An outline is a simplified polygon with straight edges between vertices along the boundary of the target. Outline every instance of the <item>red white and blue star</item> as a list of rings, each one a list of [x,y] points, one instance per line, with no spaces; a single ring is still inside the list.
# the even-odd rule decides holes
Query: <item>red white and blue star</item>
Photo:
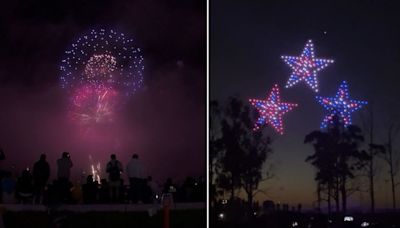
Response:
[[[367,101],[351,100],[350,101],[347,82],[343,81],[339,87],[338,91],[335,97],[323,97],[317,96],[316,98],[319,103],[329,112],[324,118],[321,124],[321,128],[326,128],[330,124],[332,124],[335,116],[337,116],[344,125],[346,127],[352,123],[351,118],[351,113],[361,108],[362,106],[367,104]]]
[[[312,40],[308,40],[301,55],[297,57],[289,56],[280,56],[293,70],[288,81],[287,80],[286,88],[292,87],[296,84],[301,81],[305,81],[315,92],[318,92],[317,72],[325,68],[329,65],[335,61],[333,60],[325,59],[321,59],[315,58],[313,45]]]
[[[259,113],[259,117],[254,126],[254,130],[258,130],[262,125],[266,124],[270,124],[278,133],[283,134],[283,127],[282,116],[286,113],[291,110],[295,107],[297,107],[297,104],[286,103],[282,103],[280,99],[279,89],[278,85],[274,85],[267,99],[265,100],[250,99],[249,102],[257,109]]]

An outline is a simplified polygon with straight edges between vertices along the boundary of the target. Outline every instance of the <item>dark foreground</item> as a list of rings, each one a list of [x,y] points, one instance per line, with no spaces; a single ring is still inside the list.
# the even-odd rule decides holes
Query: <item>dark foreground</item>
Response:
[[[400,228],[400,213],[396,212],[384,213],[377,213],[373,215],[369,214],[349,213],[346,215],[333,215],[329,217],[323,214],[322,214],[287,212],[279,211],[266,214],[247,216],[237,216],[231,217],[227,214],[215,213],[210,216],[210,227],[217,228],[283,228],[295,227],[300,228],[351,228],[355,227],[382,228]]]
[[[55,227],[66,228],[126,228],[130,227],[141,228],[158,228],[163,227],[163,215],[162,211],[158,211],[157,213],[151,216],[146,212],[89,212],[85,213],[63,212],[57,213],[53,215],[49,215],[45,212],[4,212],[4,223],[6,228],[51,228]],[[175,210],[170,212],[170,228],[182,228],[191,227],[195,228],[206,227],[206,209],[200,210]]]

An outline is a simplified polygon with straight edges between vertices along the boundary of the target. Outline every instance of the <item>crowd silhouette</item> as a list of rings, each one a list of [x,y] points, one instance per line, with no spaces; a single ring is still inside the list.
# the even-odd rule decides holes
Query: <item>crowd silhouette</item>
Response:
[[[179,186],[175,185],[170,177],[163,185],[156,184],[151,176],[145,176],[143,166],[137,154],[134,154],[124,170],[122,163],[118,160],[116,155],[112,154],[109,161],[106,166],[106,172],[108,177],[100,180],[99,184],[92,175],[87,175],[85,183],[73,182],[70,179],[71,170],[74,166],[69,152],[63,152],[61,157],[57,161],[57,178],[50,182],[50,166],[46,159],[46,155],[42,154],[37,162],[34,163],[32,171],[28,168],[24,169],[19,177],[15,177],[12,172],[4,170],[0,170],[0,179],[1,203],[6,204],[20,203],[21,204],[42,204],[47,205],[72,204],[87,204],[130,203],[134,204],[141,203],[147,204],[160,202],[162,194],[169,193],[173,195],[175,202],[204,202],[206,199],[206,187],[205,178],[197,178],[187,177],[185,181]],[[0,149],[0,161],[5,159],[4,152]],[[126,175],[129,182],[125,184],[122,175]]]

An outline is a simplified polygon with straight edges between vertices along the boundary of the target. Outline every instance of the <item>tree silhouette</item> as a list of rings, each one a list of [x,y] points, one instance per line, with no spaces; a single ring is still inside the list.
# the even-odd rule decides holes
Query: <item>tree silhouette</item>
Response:
[[[396,209],[396,188],[398,184],[395,179],[396,175],[398,174],[399,168],[399,161],[395,156],[393,146],[394,142],[393,142],[395,137],[400,131],[400,125],[395,122],[391,122],[387,129],[387,142],[386,146],[387,152],[385,155],[384,159],[389,167],[389,172],[391,184],[392,198],[392,205],[393,209]]]
[[[253,120],[249,106],[245,105],[239,98],[231,97],[222,113],[221,128],[221,148],[223,152],[219,159],[221,171],[218,175],[218,186],[230,192],[231,199],[235,199],[235,190],[239,190],[243,188],[246,193],[248,205],[251,207],[255,193],[257,193],[258,185],[266,176],[262,174],[263,165],[271,152],[270,148],[271,140],[263,135],[262,131],[253,131]]]
[[[385,153],[385,146],[381,144],[376,144],[375,135],[375,123],[373,106],[371,103],[368,108],[365,116],[361,111],[360,115],[362,122],[364,133],[367,136],[368,154],[370,158],[365,167],[366,171],[366,175],[369,181],[369,189],[371,208],[371,213],[375,213],[375,196],[374,185],[375,187],[374,178],[377,173],[376,163],[375,161],[376,157]]]
[[[337,142],[335,138],[327,132],[319,131],[314,131],[307,135],[304,142],[307,143],[313,143],[315,153],[307,157],[306,161],[311,163],[312,165],[316,167],[317,171],[315,178],[317,182],[318,209],[320,209],[322,200],[321,193],[324,188],[327,192],[328,213],[332,212],[331,211],[331,201],[333,198],[336,202],[336,210],[339,211],[339,199],[338,195],[339,193],[338,188],[334,188],[337,184],[337,176],[338,170],[336,162],[337,160],[336,148]]]
[[[245,191],[247,195],[248,204],[251,206],[253,203],[253,198],[257,192],[258,185],[261,181],[269,179],[272,176],[268,173],[263,176],[261,171],[267,157],[271,151],[269,147],[270,143],[271,143],[269,138],[263,138],[263,134],[259,131],[255,133],[244,142],[244,145],[247,151],[246,156],[242,163],[244,172],[242,174],[242,184]]]
[[[390,185],[392,197],[392,208],[395,209],[397,208],[396,201],[396,189],[400,183],[397,179],[400,169],[400,160],[398,151],[396,148],[397,143],[396,139],[397,139],[400,132],[400,120],[399,118],[400,114],[398,110],[390,108],[385,114],[384,122],[385,142],[385,146],[386,152],[383,157],[383,159],[387,166],[390,181]],[[389,105],[397,105],[397,101],[393,102],[394,101],[389,101]]]
[[[216,176],[219,172],[221,168],[218,160],[220,156],[222,149],[222,143],[220,130],[221,112],[219,104],[217,101],[210,101],[210,116],[209,123],[210,121],[209,144],[209,160],[210,190],[210,200],[211,204],[215,203],[218,195],[217,188],[215,181]]]
[[[343,212],[346,212],[347,206],[347,197],[349,196],[350,192],[348,185],[349,180],[355,177],[355,172],[359,170],[364,166],[366,161],[370,158],[365,151],[360,150],[360,145],[364,139],[360,128],[354,125],[346,127],[335,117],[333,123],[324,131],[313,131],[305,137],[304,143],[309,143],[314,145],[314,154],[306,158],[306,161],[309,162],[316,167],[317,171],[315,179],[318,185],[317,190],[318,195],[320,195],[320,191],[324,185],[327,192],[328,210],[331,211],[331,199],[333,198],[336,202],[336,211],[339,211],[339,203],[341,197],[341,204]],[[319,201],[321,200],[319,196]]]

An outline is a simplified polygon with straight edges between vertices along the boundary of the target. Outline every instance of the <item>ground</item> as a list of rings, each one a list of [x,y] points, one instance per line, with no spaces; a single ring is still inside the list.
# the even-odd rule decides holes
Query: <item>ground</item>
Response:
[[[56,223],[61,224],[58,227],[89,228],[126,228],[130,227],[141,228],[163,227],[163,215],[161,210],[158,213],[150,217],[147,212],[99,212],[77,213],[66,212],[50,216],[44,212],[4,212],[4,223],[7,228],[33,228],[31,227],[45,228],[56,227]],[[170,212],[170,228],[184,228],[188,227],[195,228],[206,227],[206,209],[201,210],[179,210]]]

